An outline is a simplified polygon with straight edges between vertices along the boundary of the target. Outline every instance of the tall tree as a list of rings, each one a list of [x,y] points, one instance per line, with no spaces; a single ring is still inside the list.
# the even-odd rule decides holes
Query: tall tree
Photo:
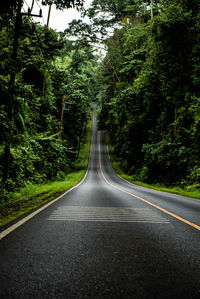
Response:
[[[121,157],[123,168],[140,179],[150,181],[158,181],[168,184],[182,180],[191,181],[191,175],[197,179],[199,168],[199,159],[197,155],[198,150],[193,139],[199,140],[196,129],[199,123],[196,116],[192,116],[193,107],[198,107],[199,99],[199,63],[199,42],[199,32],[198,27],[199,5],[198,1],[167,1],[153,1],[153,17],[149,14],[150,2],[140,1],[134,1],[123,10],[129,13],[126,20],[120,30],[121,34],[119,43],[109,44],[108,52],[99,71],[98,81],[100,106],[99,121],[100,128],[106,128],[110,134],[117,155]],[[118,64],[112,69],[107,62],[112,55],[117,57]],[[119,32],[115,31],[113,41],[119,36]],[[148,18],[145,17],[145,8],[148,12]]]

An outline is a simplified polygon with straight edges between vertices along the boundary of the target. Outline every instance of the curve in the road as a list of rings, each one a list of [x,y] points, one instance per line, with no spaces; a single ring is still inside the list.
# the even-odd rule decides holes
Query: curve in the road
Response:
[[[102,168],[101,157],[101,152],[100,135],[100,131],[98,136],[99,148],[99,160],[100,170],[103,178],[108,185],[109,185],[113,188],[120,191],[125,193],[144,202],[165,213],[171,216],[176,219],[177,219],[194,228],[200,231],[200,226],[189,221],[175,214],[168,211],[167,210],[160,207],[159,206],[152,203],[146,200],[145,199],[134,194],[125,190],[125,189],[118,187],[114,185],[110,182],[109,181],[106,177],[104,173]]]

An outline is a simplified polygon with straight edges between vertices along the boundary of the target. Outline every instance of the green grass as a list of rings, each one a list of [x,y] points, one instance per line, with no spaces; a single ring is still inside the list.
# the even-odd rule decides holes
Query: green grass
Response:
[[[77,184],[81,181],[85,174],[87,169],[89,159],[90,149],[92,130],[92,120],[89,121],[88,128],[88,132],[83,147],[81,148],[78,161],[74,163],[73,167],[74,171],[70,173],[65,177],[63,181],[59,181],[49,182],[45,184],[30,184],[25,187],[14,193],[10,193],[10,199],[0,204],[0,227],[4,226],[8,224],[12,221],[33,210],[37,208],[58,196]]]
[[[168,188],[159,184],[155,185],[151,185],[140,181],[134,180],[136,179],[127,174],[122,170],[120,166],[120,162],[118,158],[113,154],[113,148],[110,143],[109,140],[109,138],[107,138],[109,150],[110,158],[113,169],[123,178],[128,181],[129,181],[134,184],[147,188],[165,192],[167,192],[184,196],[197,199],[200,199],[200,191],[195,189],[191,191],[184,190],[177,186],[178,187],[174,187]],[[189,185],[188,188],[190,187]]]

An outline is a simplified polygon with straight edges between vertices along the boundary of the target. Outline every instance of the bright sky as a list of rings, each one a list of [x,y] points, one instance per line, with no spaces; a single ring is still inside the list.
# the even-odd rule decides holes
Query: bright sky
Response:
[[[53,4],[51,11],[51,13],[49,27],[56,30],[57,31],[63,31],[68,28],[68,23],[69,23],[74,19],[79,19],[80,15],[78,11],[74,9],[65,9],[64,11],[60,10],[56,10],[55,6]],[[34,6],[34,8],[32,12],[34,14],[39,14],[39,11],[40,7],[42,8],[43,16],[42,18],[33,18],[36,22],[40,21],[43,25],[47,23],[48,7],[46,6],[41,6],[41,1],[36,0]],[[23,8],[23,12],[28,10],[28,6],[31,7],[32,0],[25,0]],[[85,0],[85,7],[87,7],[91,4],[92,0]]]

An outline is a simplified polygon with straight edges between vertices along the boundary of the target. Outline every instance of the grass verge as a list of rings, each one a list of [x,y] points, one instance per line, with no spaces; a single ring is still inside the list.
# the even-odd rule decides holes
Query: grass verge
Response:
[[[65,177],[63,181],[59,181],[49,182],[45,184],[30,184],[16,192],[11,194],[9,200],[1,203],[0,206],[0,227],[7,225],[12,221],[37,208],[58,196],[77,184],[82,180],[87,170],[90,152],[90,148],[92,132],[92,120],[90,120],[88,126],[87,135],[83,147],[81,148],[78,161],[74,163],[73,167],[74,171],[70,173]]]
[[[168,188],[159,184],[157,185],[153,185],[149,184],[139,181],[135,180],[132,176],[125,173],[121,168],[119,159],[115,156],[113,152],[113,148],[109,141],[109,138],[107,138],[108,145],[111,163],[113,168],[120,176],[126,180],[131,182],[132,183],[146,188],[153,189],[159,191],[167,192],[184,196],[200,200],[200,191],[198,190],[194,190],[190,191],[184,190],[177,186],[178,187],[174,187]]]

